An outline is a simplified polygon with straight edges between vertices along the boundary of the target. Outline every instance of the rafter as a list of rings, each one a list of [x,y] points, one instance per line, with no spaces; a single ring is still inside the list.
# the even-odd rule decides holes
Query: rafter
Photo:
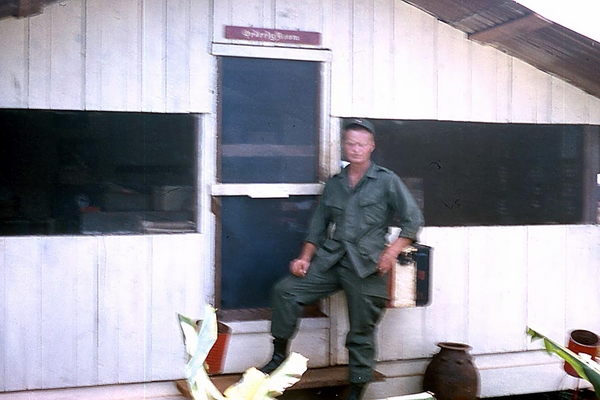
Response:
[[[494,26],[485,30],[469,34],[468,37],[473,40],[484,43],[496,43],[503,40],[503,38],[516,36],[536,31],[552,24],[551,22],[538,15],[539,14],[532,13],[520,18],[516,19],[500,24]]]

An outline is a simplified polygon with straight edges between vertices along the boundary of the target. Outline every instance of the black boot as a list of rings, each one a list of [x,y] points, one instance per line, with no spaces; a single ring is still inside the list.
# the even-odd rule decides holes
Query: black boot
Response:
[[[266,374],[270,374],[281,365],[283,361],[287,358],[288,348],[288,340],[275,338],[273,341],[274,348],[272,357],[270,361],[264,366],[259,369],[262,372]]]
[[[359,400],[361,399],[365,384],[362,384],[352,383],[350,387],[350,391],[348,396],[346,400]]]

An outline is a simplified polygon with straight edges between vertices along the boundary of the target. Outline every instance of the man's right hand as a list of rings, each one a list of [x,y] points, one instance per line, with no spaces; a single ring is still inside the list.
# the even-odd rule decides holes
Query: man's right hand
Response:
[[[300,277],[304,277],[306,274],[310,266],[310,262],[302,259],[295,259],[290,262],[290,272],[294,275]]]
[[[289,268],[291,273],[296,276],[301,277],[305,276],[310,266],[310,261],[313,257],[316,252],[317,248],[313,243],[308,242],[304,242],[300,253],[298,257],[290,262]]]

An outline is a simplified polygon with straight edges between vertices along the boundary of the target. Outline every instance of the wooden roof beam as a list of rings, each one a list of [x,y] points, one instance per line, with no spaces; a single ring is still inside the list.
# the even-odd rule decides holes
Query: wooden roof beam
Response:
[[[478,32],[472,33],[467,36],[471,39],[483,43],[502,43],[504,38],[509,38],[536,31],[552,24],[551,22],[538,15],[539,14],[532,13],[520,18],[509,21]]]

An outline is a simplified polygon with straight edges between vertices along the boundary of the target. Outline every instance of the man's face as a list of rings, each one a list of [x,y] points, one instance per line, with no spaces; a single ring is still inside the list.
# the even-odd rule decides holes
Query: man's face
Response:
[[[375,144],[373,136],[369,131],[360,128],[355,129],[351,128],[345,132],[343,146],[344,151],[347,161],[353,164],[362,164],[370,162],[371,155],[375,148]]]

